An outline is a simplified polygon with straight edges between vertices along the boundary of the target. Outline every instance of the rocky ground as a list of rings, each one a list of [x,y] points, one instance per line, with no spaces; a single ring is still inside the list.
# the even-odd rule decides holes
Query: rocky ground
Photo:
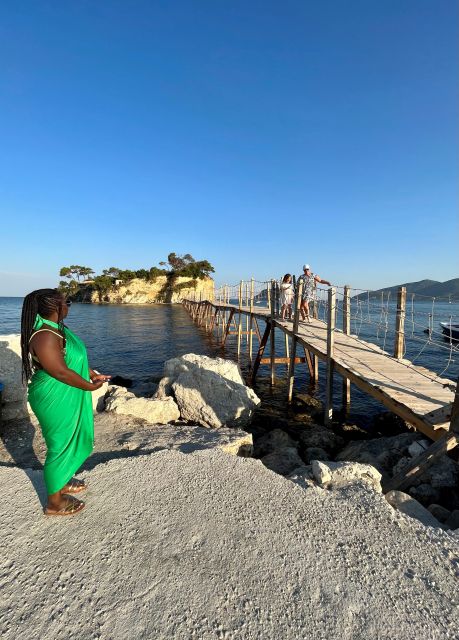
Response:
[[[458,638],[457,582],[459,575],[458,463],[446,456],[404,493],[393,491],[384,496],[384,482],[428,445],[422,436],[389,415],[379,418],[371,433],[343,422],[324,428],[320,403],[311,396],[299,395],[287,413],[275,414],[244,384],[237,364],[190,354],[166,363],[165,376],[156,386],[149,382],[127,389],[116,385],[93,403],[104,410],[95,414],[96,448],[82,470],[90,485],[86,509],[75,518],[46,518],[39,514],[45,498],[41,470],[46,450],[38,427],[27,417],[4,424],[0,447],[0,470],[5,506],[0,531],[6,552],[1,557],[0,582],[4,599],[0,605],[0,631],[5,638],[200,638],[254,639],[289,638]]]
[[[352,640],[457,638],[459,621],[458,596],[459,544],[450,533],[427,527],[393,509],[370,484],[356,483],[330,491],[316,486],[302,487],[267,469],[259,460],[230,456],[216,449],[185,454],[178,451],[165,451],[100,464],[84,475],[90,485],[86,509],[75,518],[43,518],[37,492],[43,501],[42,473],[4,467],[0,469],[3,491],[1,527],[2,551],[0,558],[0,632],[5,640],[151,639],[297,640],[301,638]]]

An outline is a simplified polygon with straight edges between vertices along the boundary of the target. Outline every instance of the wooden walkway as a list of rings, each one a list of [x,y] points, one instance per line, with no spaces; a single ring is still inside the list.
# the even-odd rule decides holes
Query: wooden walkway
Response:
[[[333,367],[330,376],[335,372],[381,402],[384,406],[433,440],[437,440],[449,430],[454,392],[454,382],[437,378],[435,374],[406,360],[393,358],[376,346],[333,328],[333,347],[330,355],[329,328],[325,322],[312,318],[307,322],[299,322],[296,332],[294,322],[274,318],[268,308],[247,307],[203,301],[197,302],[187,300],[183,302],[197,320],[205,321],[211,332],[218,324],[218,317],[228,318],[226,326],[222,332],[223,344],[229,334],[246,333],[234,319],[239,316],[247,316],[257,331],[258,321],[265,321],[267,328],[281,331],[305,349],[305,358],[296,358],[296,353],[291,356],[298,362],[307,362],[309,353]],[[289,358],[262,358],[267,339],[266,330],[262,339],[258,331],[260,348],[253,364],[253,380],[260,363],[286,364]]]

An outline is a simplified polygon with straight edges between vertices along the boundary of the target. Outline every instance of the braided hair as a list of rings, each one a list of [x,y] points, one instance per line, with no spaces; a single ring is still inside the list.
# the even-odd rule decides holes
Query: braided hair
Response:
[[[44,318],[49,317],[52,313],[57,311],[59,330],[63,335],[65,349],[65,334],[63,320],[63,295],[56,289],[39,289],[30,293],[24,298],[22,310],[21,323],[21,344],[22,366],[22,379],[24,383],[30,378],[33,372],[32,364],[29,349],[29,341],[33,332],[33,328],[37,314],[39,314]]]

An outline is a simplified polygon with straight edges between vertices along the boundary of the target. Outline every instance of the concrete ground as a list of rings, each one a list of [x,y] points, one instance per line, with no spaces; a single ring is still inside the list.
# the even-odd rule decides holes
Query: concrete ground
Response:
[[[100,464],[83,474],[90,484],[86,509],[75,517],[44,518],[37,493],[44,498],[41,472],[1,466],[2,499],[0,573],[0,636],[6,640],[174,639],[279,640],[438,639],[459,637],[459,544],[455,534],[429,528],[393,510],[381,495],[359,486],[331,492],[318,488],[303,489],[266,468],[257,460],[231,456],[215,449],[186,454],[171,450],[130,458],[117,458]]]

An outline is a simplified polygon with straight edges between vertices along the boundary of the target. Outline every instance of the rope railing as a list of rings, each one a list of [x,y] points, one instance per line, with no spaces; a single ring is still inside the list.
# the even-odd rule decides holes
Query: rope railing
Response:
[[[397,295],[390,291],[376,292],[370,289],[364,289],[342,285],[333,285],[337,321],[335,330],[340,330],[345,314],[349,325],[349,333],[358,340],[375,344],[389,356],[404,360],[409,357],[411,364],[417,363],[426,352],[435,352],[445,359],[443,368],[439,378],[451,368],[459,363],[459,341],[455,337],[455,325],[459,325],[459,300],[452,296],[431,297],[412,293],[406,295],[406,289],[400,288]],[[234,284],[223,284],[215,288],[211,302],[236,307],[256,309],[268,309],[274,318],[289,317],[293,314],[283,308],[286,298],[281,294],[281,279],[259,280],[251,278]],[[309,302],[310,316],[327,323],[329,319],[328,288],[318,283]],[[293,292],[298,290],[298,283],[294,275],[292,281]],[[195,301],[200,301],[199,296],[195,294]]]

